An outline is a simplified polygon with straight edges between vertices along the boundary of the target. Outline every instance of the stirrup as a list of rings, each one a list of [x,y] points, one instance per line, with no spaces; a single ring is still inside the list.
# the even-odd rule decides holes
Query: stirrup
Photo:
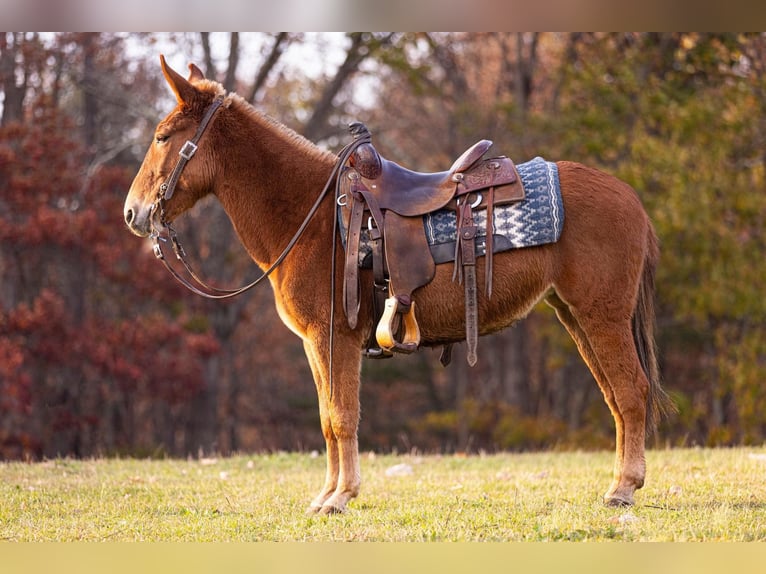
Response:
[[[415,316],[415,304],[413,300],[409,306],[403,305],[395,295],[386,299],[383,313],[376,330],[376,339],[381,348],[385,351],[392,351],[404,353],[411,353],[417,350],[420,342],[420,331]],[[394,334],[396,321],[399,317],[402,321],[401,325],[403,337],[401,342],[397,341]]]

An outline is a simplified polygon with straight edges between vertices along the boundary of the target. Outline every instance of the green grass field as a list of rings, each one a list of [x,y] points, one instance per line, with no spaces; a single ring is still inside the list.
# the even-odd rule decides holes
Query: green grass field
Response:
[[[762,449],[676,449],[649,451],[647,485],[636,494],[636,506],[628,509],[605,508],[599,500],[610,479],[612,453],[542,453],[469,456],[362,455],[363,492],[342,516],[305,516],[303,512],[324,478],[324,456],[284,453],[201,460],[54,460],[36,464],[0,463],[0,540],[9,541],[558,541],[766,541],[766,452]],[[401,473],[386,472],[397,465]]]

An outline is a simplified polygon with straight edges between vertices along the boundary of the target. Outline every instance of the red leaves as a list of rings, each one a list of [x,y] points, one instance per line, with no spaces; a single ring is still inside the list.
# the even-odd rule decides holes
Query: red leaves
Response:
[[[219,352],[221,347],[219,343],[212,334],[207,333],[203,334],[188,334],[185,336],[185,340],[190,350],[201,357],[206,357],[214,355]]]
[[[7,379],[15,375],[23,363],[24,355],[21,346],[8,340],[0,339],[0,377]]]
[[[134,172],[124,167],[103,166],[90,174],[86,171],[87,157],[76,138],[78,130],[52,112],[45,112],[38,123],[0,127],[0,267],[3,273],[3,288],[0,292],[0,456],[21,456],[30,444],[61,449],[55,435],[85,433],[68,445],[102,433],[132,445],[131,425],[146,424],[140,416],[164,403],[169,410],[188,403],[204,385],[205,360],[220,350],[208,324],[185,329],[189,318],[180,289],[170,281],[147,247],[126,231],[122,218],[122,202]],[[105,427],[116,412],[125,426],[123,431]],[[106,447],[100,443],[94,443],[99,452]]]
[[[52,331],[63,319],[63,302],[60,297],[50,290],[46,289],[40,293],[31,306],[23,303],[7,315],[4,325],[9,332],[16,332],[24,335],[37,334]]]

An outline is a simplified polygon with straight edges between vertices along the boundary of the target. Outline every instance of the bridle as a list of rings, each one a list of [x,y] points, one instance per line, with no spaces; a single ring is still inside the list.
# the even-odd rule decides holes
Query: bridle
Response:
[[[315,201],[301,225],[274,263],[256,279],[250,283],[237,289],[221,289],[209,286],[196,274],[186,260],[186,255],[175,230],[167,220],[165,210],[166,202],[172,197],[179,179],[186,165],[193,157],[197,151],[199,142],[223,102],[223,96],[218,96],[206,111],[193,138],[185,143],[179,152],[179,158],[168,179],[160,185],[151,213],[150,219],[152,226],[151,238],[155,256],[160,259],[173,277],[192,292],[209,299],[225,299],[239,295],[253,288],[269,276],[284,260],[302,236],[335,181],[335,203],[339,202],[341,194],[341,179],[338,175],[354,151],[361,145],[370,141],[369,134],[355,134],[353,140],[342,149],[323,189]],[[332,237],[329,322],[329,373],[330,401],[333,396],[333,366],[336,264],[336,242],[338,219],[333,210],[333,226]],[[183,265],[189,275],[197,284],[196,286],[172,267],[165,256],[162,247],[163,242],[169,242],[177,258]],[[154,224],[158,218],[159,228]]]
[[[274,263],[256,279],[245,286],[235,289],[220,289],[206,284],[193,270],[186,260],[186,254],[181,244],[176,231],[167,220],[165,209],[166,203],[173,195],[181,174],[198,149],[199,142],[224,100],[224,96],[218,96],[206,111],[193,139],[186,141],[179,151],[179,157],[168,179],[160,185],[151,212],[152,231],[150,235],[155,256],[162,262],[174,278],[195,294],[211,299],[225,299],[239,295],[253,288],[267,278],[285,259],[302,235],[335,181],[336,198],[339,194],[340,179],[336,176],[357,147],[370,139],[357,138],[342,149],[324,188],[311,208],[303,222]],[[163,251],[162,243],[170,243],[174,253],[196,285],[182,275],[170,265]],[[333,254],[332,291],[334,294],[335,237],[337,233],[337,218],[334,216],[333,235]]]

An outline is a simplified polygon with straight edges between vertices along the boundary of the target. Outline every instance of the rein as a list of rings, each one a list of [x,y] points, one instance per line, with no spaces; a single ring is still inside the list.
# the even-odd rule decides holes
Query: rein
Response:
[[[152,210],[153,214],[158,214],[161,230],[154,226],[154,215],[152,216],[153,230],[150,236],[155,256],[161,261],[176,280],[194,293],[209,299],[225,299],[239,295],[253,288],[269,276],[284,260],[299,240],[335,181],[336,197],[339,193],[340,181],[337,175],[352,153],[360,144],[365,143],[365,139],[356,139],[342,149],[323,189],[300,226],[277,259],[261,276],[245,286],[235,289],[220,289],[207,285],[193,270],[186,260],[186,254],[181,244],[176,231],[166,220],[165,211],[165,202],[171,198],[180,177],[187,163],[192,159],[198,148],[198,143],[223,101],[223,97],[218,97],[207,110],[193,138],[185,143],[179,152],[179,158],[168,179],[161,184]],[[182,264],[196,285],[184,277],[169,264],[161,244],[169,242],[177,258]],[[332,278],[334,282],[334,243],[333,239],[333,271]],[[337,221],[333,227],[333,238],[335,238]]]

